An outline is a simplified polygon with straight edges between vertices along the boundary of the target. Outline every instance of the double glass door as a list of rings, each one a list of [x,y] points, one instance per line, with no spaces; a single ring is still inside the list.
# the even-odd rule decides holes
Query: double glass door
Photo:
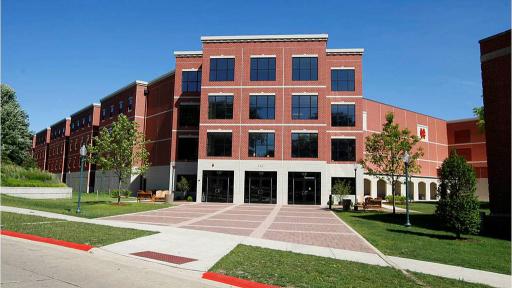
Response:
[[[288,204],[301,204],[316,205],[320,205],[321,188],[320,188],[321,174],[317,172],[289,172],[289,183]]]
[[[277,176],[277,172],[256,172],[247,171],[245,174],[245,182],[244,203],[257,203],[276,204],[276,194]]]
[[[216,202],[233,203],[233,171],[203,171],[203,189],[202,202]]]

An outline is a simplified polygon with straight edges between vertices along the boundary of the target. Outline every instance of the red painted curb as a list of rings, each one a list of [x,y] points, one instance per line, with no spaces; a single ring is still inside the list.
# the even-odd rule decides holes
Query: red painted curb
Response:
[[[226,284],[244,288],[279,288],[279,286],[265,284],[251,281],[230,276],[225,275],[212,272],[207,272],[202,275],[203,280],[204,279],[220,282]]]
[[[35,235],[20,233],[12,231],[6,230],[0,230],[0,235],[4,235],[14,237],[20,238],[33,241],[46,243],[65,247],[84,251],[88,251],[95,247],[86,244],[82,244],[49,238],[47,238]]]

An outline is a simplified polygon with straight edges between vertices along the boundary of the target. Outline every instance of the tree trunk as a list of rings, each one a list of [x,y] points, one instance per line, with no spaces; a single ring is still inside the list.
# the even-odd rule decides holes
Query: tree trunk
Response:
[[[120,196],[121,191],[120,190],[121,184],[121,180],[122,180],[120,176],[118,179],[118,204],[120,204],[121,194]]]
[[[396,213],[395,208],[395,181],[392,181],[392,198],[393,214],[395,214]]]

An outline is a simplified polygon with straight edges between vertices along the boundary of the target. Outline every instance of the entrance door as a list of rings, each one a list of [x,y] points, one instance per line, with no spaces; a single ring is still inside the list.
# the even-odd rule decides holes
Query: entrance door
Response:
[[[233,203],[233,171],[203,171],[203,202],[218,202]]]
[[[256,172],[247,171],[245,174],[245,192],[244,203],[257,203],[276,204],[276,192],[277,172]]]
[[[289,172],[289,183],[288,204],[297,204],[320,205],[320,198],[321,194],[320,183],[321,174],[317,172]]]

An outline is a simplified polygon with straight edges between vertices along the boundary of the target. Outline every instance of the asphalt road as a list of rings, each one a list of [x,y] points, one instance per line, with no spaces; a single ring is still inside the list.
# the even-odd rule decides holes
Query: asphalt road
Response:
[[[96,250],[92,253],[41,243],[9,237],[1,236],[1,270],[0,277],[1,287],[50,287],[54,288],[67,287],[209,287],[227,287],[221,284],[200,279],[200,273],[178,269],[156,263]]]

